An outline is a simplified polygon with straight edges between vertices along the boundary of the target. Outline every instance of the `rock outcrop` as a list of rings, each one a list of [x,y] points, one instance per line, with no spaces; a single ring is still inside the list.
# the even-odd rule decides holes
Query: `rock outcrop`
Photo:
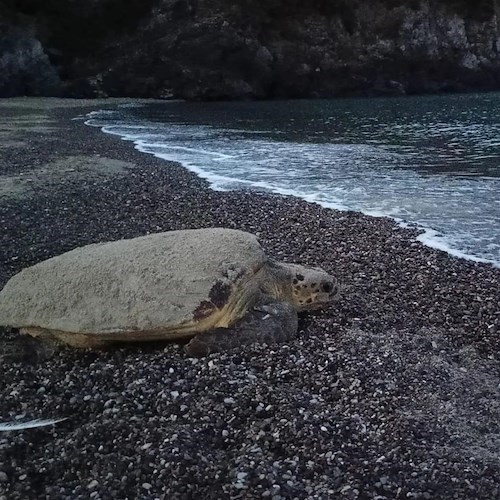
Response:
[[[20,95],[31,95],[38,96],[57,95],[61,90],[60,80],[56,70],[51,64],[39,40],[29,32],[19,28],[0,27],[0,96],[6,97]]]
[[[116,0],[74,0],[70,2],[10,0],[10,20],[17,25],[30,22],[64,85],[56,92],[74,96],[130,96],[199,99],[229,99],[344,96],[355,95],[391,95],[436,92],[496,89],[500,87],[500,4],[495,0],[478,0],[473,4],[464,0],[407,0],[400,2],[389,0],[313,0],[309,1],[247,0],[232,3],[225,0],[155,0],[127,2],[127,7]],[[32,88],[13,83],[18,93],[40,93],[37,87]],[[44,54],[41,45],[37,53]]]

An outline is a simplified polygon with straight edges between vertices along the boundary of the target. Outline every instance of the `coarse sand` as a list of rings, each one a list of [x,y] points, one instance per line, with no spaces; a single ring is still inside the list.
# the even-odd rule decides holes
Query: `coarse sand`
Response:
[[[341,300],[325,311],[302,315],[298,339],[283,345],[258,345],[197,360],[186,357],[178,344],[141,345],[96,352],[65,348],[47,360],[2,361],[0,381],[0,421],[69,417],[66,421],[44,428],[0,433],[0,499],[185,499],[426,498],[500,498],[500,270],[488,265],[457,259],[415,241],[416,229],[402,229],[389,219],[331,210],[294,198],[247,192],[213,192],[207,183],[180,166],[135,151],[132,144],[85,125],[77,116],[126,101],[82,101],[39,99],[13,99],[0,102],[0,287],[20,269],[82,245],[177,229],[219,226],[255,232],[268,254],[281,260],[320,266],[341,279],[345,287]],[[0,342],[15,336],[17,332],[0,328]]]

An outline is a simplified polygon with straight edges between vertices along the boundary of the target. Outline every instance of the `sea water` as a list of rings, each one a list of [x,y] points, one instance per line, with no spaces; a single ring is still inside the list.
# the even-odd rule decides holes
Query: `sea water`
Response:
[[[178,162],[207,180],[215,190],[252,189],[296,196],[332,208],[358,211],[368,215],[392,217],[400,223],[417,225],[424,230],[419,239],[428,245],[442,249],[454,255],[500,266],[500,94],[413,97],[378,99],[308,100],[219,103],[156,102],[143,105],[125,105],[116,110],[91,112],[86,123],[133,142],[140,151]]]

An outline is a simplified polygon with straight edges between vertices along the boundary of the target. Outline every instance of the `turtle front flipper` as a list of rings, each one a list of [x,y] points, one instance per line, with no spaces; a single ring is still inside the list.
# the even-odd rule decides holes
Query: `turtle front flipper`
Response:
[[[289,302],[270,302],[255,307],[242,319],[230,328],[218,328],[198,334],[184,348],[188,355],[194,357],[202,357],[211,353],[227,351],[246,345],[257,343],[263,343],[270,344],[284,342],[295,337],[298,327],[298,319],[296,309]]]

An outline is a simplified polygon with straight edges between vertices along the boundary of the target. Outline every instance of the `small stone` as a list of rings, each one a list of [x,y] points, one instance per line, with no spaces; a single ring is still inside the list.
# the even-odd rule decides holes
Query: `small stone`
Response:
[[[99,482],[95,479],[91,481],[87,486],[88,489],[91,490],[95,489],[99,484]]]
[[[243,472],[239,472],[237,475],[237,479],[240,480],[244,480],[248,475],[248,473]]]
[[[146,444],[142,445],[141,449],[144,450],[145,450],[149,449],[152,445],[152,443],[144,443]]]
[[[0,482],[6,482],[8,481],[8,477],[6,473],[2,471],[0,471]]]
[[[25,474],[23,474],[19,476],[19,480],[22,481],[24,481],[27,477],[27,475]]]
[[[142,488],[149,491],[152,487],[153,486],[149,483],[143,483],[142,486]]]
[[[226,398],[224,398],[224,403],[230,405],[235,404],[235,402],[234,398],[230,397]]]

